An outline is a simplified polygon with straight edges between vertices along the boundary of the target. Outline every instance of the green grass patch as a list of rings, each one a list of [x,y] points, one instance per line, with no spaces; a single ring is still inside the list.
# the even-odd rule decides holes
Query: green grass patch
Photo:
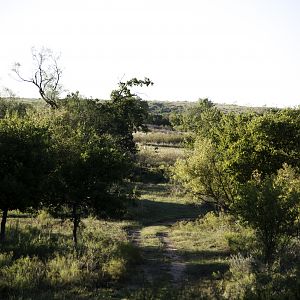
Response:
[[[205,206],[200,206],[190,202],[190,199],[183,196],[172,191],[170,184],[137,184],[137,189],[141,194],[141,198],[137,201],[135,206],[131,210],[131,214],[134,219],[142,225],[148,225],[160,223],[174,222],[183,219],[193,219],[208,211],[209,208]]]
[[[204,217],[193,221],[185,222],[187,221],[179,222],[172,227],[169,235],[174,245],[182,254],[187,264],[187,275],[190,280],[208,279],[213,280],[228,270],[228,258],[231,252],[225,235],[235,230],[232,220],[229,216],[223,215],[217,216],[213,213],[209,213]]]

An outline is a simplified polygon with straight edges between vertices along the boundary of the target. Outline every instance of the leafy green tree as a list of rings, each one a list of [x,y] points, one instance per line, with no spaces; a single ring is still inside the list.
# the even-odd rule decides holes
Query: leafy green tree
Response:
[[[154,84],[147,78],[140,80],[134,78],[126,82],[120,82],[118,88],[111,93],[111,100],[103,101],[88,99],[83,99],[78,92],[70,94],[67,98],[62,101],[64,108],[71,112],[70,119],[73,115],[73,120],[75,123],[80,119],[80,123],[94,128],[99,135],[108,134],[114,137],[115,140],[122,150],[135,155],[136,150],[136,146],[133,140],[133,133],[139,130],[147,130],[145,123],[148,116],[148,106],[147,102],[142,100],[130,90],[136,86],[148,86]]]
[[[274,257],[275,252],[278,248],[280,244],[288,242],[288,238],[295,236],[297,232],[299,218],[300,198],[300,192],[299,188],[300,180],[298,176],[290,166],[285,165],[280,169],[276,175],[267,176],[262,178],[258,171],[254,173],[252,180],[240,186],[238,195],[235,199],[233,206],[234,211],[250,226],[256,230],[263,249],[263,256],[266,262],[271,262]]]
[[[77,245],[77,234],[78,228],[82,215],[93,214],[100,216],[108,215],[113,216],[121,215],[125,208],[125,200],[130,197],[129,193],[123,190],[123,179],[129,174],[131,167],[131,161],[126,153],[117,146],[112,136],[106,135],[99,135],[94,128],[80,123],[80,119],[75,122],[74,116],[67,111],[60,111],[53,115],[50,128],[53,141],[53,147],[55,155],[56,166],[55,170],[49,178],[49,185],[51,188],[48,195],[48,202],[46,205],[55,207],[60,209],[64,206],[71,210],[71,218],[73,222],[73,237],[75,248]]]
[[[277,172],[285,162],[294,167],[299,167],[300,141],[300,111],[288,109],[276,112],[268,112],[263,115],[259,115],[247,114],[223,116],[220,126],[217,130],[215,142],[219,152],[222,156],[226,169],[236,181],[244,183],[250,179],[253,171],[258,170],[264,176],[270,175]]]
[[[0,207],[3,213],[2,215],[0,239],[4,242],[5,236],[5,226],[9,210],[17,209],[24,210],[30,207],[34,208],[38,206],[41,197],[43,193],[42,184],[49,173],[51,168],[51,161],[48,150],[50,139],[47,128],[38,124],[32,119],[28,117],[20,117],[15,114],[11,115],[7,115],[0,120]]]
[[[204,99],[199,99],[197,103],[188,109],[183,113],[179,115],[173,115],[171,119],[172,125],[181,130],[192,132],[195,136],[199,137],[200,135],[204,138],[211,138],[211,136],[220,121],[222,114],[215,106],[213,102],[206,98]]]
[[[112,91],[111,96],[111,101],[107,103],[106,107],[103,108],[110,120],[107,124],[110,125],[104,130],[107,132],[117,137],[120,145],[123,149],[131,153],[135,153],[136,151],[135,144],[133,140],[133,133],[139,130],[147,130],[145,123],[148,116],[148,105],[146,101],[142,101],[140,97],[139,97],[130,90],[134,87],[140,87],[153,85],[153,82],[148,78],[141,80],[134,78],[125,82],[120,82],[117,89]]]
[[[196,129],[199,126],[204,129],[205,125],[201,126],[203,120],[197,121],[194,126],[196,134],[195,142],[189,145],[193,150],[188,152],[187,161],[179,161],[175,170],[175,178],[182,182],[187,189],[195,194],[201,195],[202,200],[205,193],[209,201],[220,203],[222,207],[226,201],[226,207],[232,201],[233,197],[226,195],[233,195],[237,184],[245,183],[251,179],[252,174],[256,169],[263,177],[276,173],[282,166],[284,162],[294,167],[299,167],[300,141],[300,110],[287,110],[266,112],[263,116],[251,113],[235,114],[223,114],[215,126],[209,128],[204,134]],[[221,195],[219,191],[222,186],[228,187],[228,192]],[[222,183],[217,184],[221,179]]]
[[[219,159],[215,146],[210,139],[198,139],[194,144],[194,149],[187,152],[187,158],[178,160],[175,164],[173,170],[173,179],[180,182],[186,190],[195,197],[202,201],[214,204],[215,207],[221,210],[228,210],[233,199],[234,185],[230,178],[224,170],[224,166],[222,160]]]

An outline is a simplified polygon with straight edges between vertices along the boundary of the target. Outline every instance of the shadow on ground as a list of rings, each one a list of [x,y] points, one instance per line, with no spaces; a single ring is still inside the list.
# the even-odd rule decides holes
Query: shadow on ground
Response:
[[[174,223],[178,221],[185,220],[193,220],[198,217],[204,215],[212,209],[209,205],[203,204],[204,205],[186,204],[182,204],[170,202],[162,201],[153,201],[146,199],[136,201],[136,205],[132,207],[131,212],[132,218],[137,220],[141,225],[149,225],[153,224],[164,223],[168,221]]]

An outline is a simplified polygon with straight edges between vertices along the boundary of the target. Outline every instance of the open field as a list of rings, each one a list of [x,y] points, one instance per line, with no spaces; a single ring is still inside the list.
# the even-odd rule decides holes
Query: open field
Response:
[[[139,132],[135,133],[134,136],[134,140],[138,143],[142,144],[161,145],[179,145],[183,143],[185,138],[186,134],[174,131],[171,131],[162,130],[158,131],[152,131],[147,133]]]
[[[159,146],[161,147],[145,145],[140,145],[139,148],[138,157],[138,161],[144,166],[156,166],[154,167],[173,165],[178,158],[183,157],[184,153],[184,149],[179,147],[171,147]]]

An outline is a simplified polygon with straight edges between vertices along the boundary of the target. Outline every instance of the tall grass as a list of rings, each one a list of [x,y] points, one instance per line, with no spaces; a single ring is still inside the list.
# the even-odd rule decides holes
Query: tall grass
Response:
[[[138,160],[141,165],[151,167],[149,166],[156,167],[164,165],[162,166],[169,166],[174,164],[178,158],[180,158],[184,156],[184,151],[182,148],[166,147],[143,146],[140,146],[139,149],[138,156]]]
[[[145,133],[141,132],[138,132],[134,134],[134,138],[135,142],[142,144],[157,144],[166,145],[170,144],[173,145],[177,145],[183,143],[185,138],[185,134],[183,133],[172,131],[155,131],[151,132]]]

